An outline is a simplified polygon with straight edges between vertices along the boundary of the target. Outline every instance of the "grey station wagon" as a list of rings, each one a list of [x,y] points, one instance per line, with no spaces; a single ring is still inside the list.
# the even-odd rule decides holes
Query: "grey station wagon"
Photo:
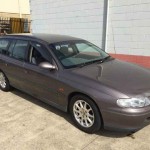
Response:
[[[150,70],[142,68],[142,67],[115,59],[93,44],[85,40],[68,36],[44,34],[35,34],[31,35],[8,35],[0,37],[0,86],[1,90],[6,91],[10,90],[11,87],[14,87],[66,112],[70,112],[72,118],[76,126],[84,132],[91,133],[98,131],[102,127],[109,129],[125,131],[136,131],[149,123],[150,119]]]

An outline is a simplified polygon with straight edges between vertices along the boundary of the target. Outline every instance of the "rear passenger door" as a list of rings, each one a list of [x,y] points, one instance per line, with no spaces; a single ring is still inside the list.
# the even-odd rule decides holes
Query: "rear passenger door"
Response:
[[[26,61],[28,48],[28,41],[24,40],[9,40],[11,41],[9,47],[5,53],[3,54],[2,58],[3,64],[1,68],[8,78],[10,82],[11,85],[19,89],[25,89],[24,72],[23,66],[25,61]]]

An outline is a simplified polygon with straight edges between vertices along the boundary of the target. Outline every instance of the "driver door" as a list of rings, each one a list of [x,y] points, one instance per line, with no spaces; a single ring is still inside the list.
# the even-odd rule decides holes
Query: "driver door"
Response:
[[[54,104],[57,104],[58,102],[58,86],[59,84],[57,80],[58,72],[57,70],[53,70],[51,71],[48,69],[46,69],[39,67],[39,64],[43,62],[47,62],[52,63],[52,58],[50,54],[46,48],[41,44],[34,42],[32,42],[30,48],[28,56],[28,62],[24,64],[24,70],[26,78],[26,86],[28,90],[28,94],[29,93],[34,96],[45,101],[49,103],[50,102]]]

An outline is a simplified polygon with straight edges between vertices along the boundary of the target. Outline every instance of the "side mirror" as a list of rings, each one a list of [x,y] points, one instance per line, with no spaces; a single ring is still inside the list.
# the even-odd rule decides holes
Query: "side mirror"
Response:
[[[43,62],[38,65],[42,68],[53,70],[57,69],[55,68],[57,67],[53,65],[48,62]]]

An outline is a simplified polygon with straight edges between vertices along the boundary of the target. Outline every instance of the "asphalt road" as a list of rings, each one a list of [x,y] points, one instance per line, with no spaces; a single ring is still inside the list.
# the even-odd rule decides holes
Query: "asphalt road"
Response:
[[[13,90],[13,91],[5,93],[0,90],[0,150],[150,150],[150,125],[137,132],[130,136],[123,133],[119,133],[107,131],[101,131],[96,134],[87,134],[81,131],[74,127],[72,122],[68,114],[58,110],[32,97],[17,90]]]

